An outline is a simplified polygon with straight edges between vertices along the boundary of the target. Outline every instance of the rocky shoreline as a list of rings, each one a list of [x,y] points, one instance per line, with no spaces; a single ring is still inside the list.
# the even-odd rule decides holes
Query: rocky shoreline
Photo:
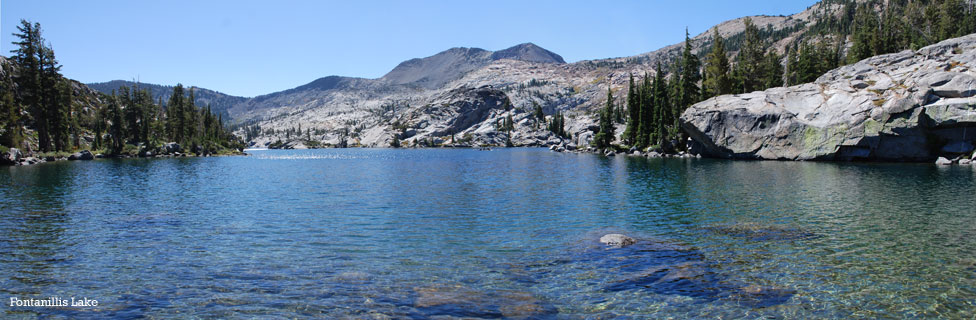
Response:
[[[121,159],[130,158],[164,158],[187,157],[205,157],[227,155],[248,155],[241,151],[229,153],[214,153],[207,150],[184,150],[178,143],[170,142],[154,148],[142,148],[137,154],[117,154],[117,155],[97,153],[93,153],[89,150],[82,150],[66,156],[56,156],[50,155],[44,156],[34,153],[27,153],[23,152],[17,148],[10,148],[8,151],[0,153],[0,165],[15,166],[24,166],[57,161],[85,161],[106,158],[117,158]]]

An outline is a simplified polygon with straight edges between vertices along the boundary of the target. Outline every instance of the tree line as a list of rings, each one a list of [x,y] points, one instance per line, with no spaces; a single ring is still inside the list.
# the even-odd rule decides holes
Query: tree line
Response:
[[[150,150],[164,142],[176,142],[198,153],[217,153],[225,150],[243,148],[243,143],[224,127],[222,116],[214,114],[209,107],[195,106],[193,89],[187,90],[181,85],[175,86],[168,102],[154,101],[148,88],[122,86],[111,94],[99,94],[97,101],[90,101],[90,107],[80,101],[81,93],[74,93],[73,83],[60,74],[60,67],[51,48],[41,35],[40,24],[22,20],[15,36],[18,40],[11,59],[13,66],[5,66],[0,97],[0,129],[0,145],[18,148],[29,134],[36,134],[38,151],[42,152],[75,150],[87,147],[94,150],[104,149],[111,154],[120,154],[141,144],[143,150]],[[82,136],[93,136],[89,143]]]

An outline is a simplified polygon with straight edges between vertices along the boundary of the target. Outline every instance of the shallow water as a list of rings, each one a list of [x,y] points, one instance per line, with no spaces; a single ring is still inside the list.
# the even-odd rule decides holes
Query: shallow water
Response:
[[[256,151],[246,157],[104,160],[0,168],[0,317],[52,317],[86,318],[285,317],[420,318],[454,316],[573,319],[622,317],[875,318],[937,317],[968,318],[976,316],[976,169],[966,166],[942,167],[919,164],[871,164],[651,159],[553,153],[543,149],[439,150],[332,149],[328,150]],[[72,308],[10,307],[8,297],[44,299],[50,296],[98,299],[98,307]],[[605,233],[623,233],[639,239],[636,246],[609,250],[595,240]]]

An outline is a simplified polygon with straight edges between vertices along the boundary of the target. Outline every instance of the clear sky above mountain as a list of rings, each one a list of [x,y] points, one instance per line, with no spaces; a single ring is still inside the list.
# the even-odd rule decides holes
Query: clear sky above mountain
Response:
[[[529,41],[563,56],[567,62],[642,54],[683,40],[686,25],[693,36],[722,21],[749,15],[790,15],[815,4],[815,0],[659,1],[447,1],[186,1],[133,1],[125,0],[79,1],[3,0],[0,4],[0,51],[8,57],[20,18],[42,23],[44,37],[52,44],[66,76],[84,82],[99,82],[120,79],[170,85],[180,82],[242,96],[253,96],[292,88],[327,75],[378,78],[404,60],[432,55],[448,48],[462,46],[498,50]]]

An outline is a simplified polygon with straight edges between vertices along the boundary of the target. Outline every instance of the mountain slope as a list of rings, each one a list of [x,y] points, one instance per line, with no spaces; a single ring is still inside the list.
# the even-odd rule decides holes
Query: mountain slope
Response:
[[[195,101],[198,106],[210,106],[212,110],[215,114],[223,114],[226,118],[228,115],[228,109],[240,104],[246,102],[249,98],[228,95],[223,93],[207,89],[195,87],[190,87],[194,89]],[[89,83],[87,86],[99,92],[107,94],[111,94],[113,90],[117,91],[121,86],[136,87],[143,89],[148,88],[154,100],[162,99],[165,104],[168,101],[174,87],[170,86],[154,84],[140,83],[122,80],[115,80],[111,81],[98,83]]]
[[[491,60],[510,59],[530,62],[549,63],[566,63],[561,56],[538,46],[532,43],[524,43],[502,50],[493,52],[490,56]]]
[[[529,62],[550,63],[565,63],[561,56],[530,43],[524,43],[503,50],[492,52],[477,48],[452,48],[429,57],[408,60],[400,64],[380,79],[395,84],[410,85],[430,89],[438,88],[462,76],[466,73],[483,67],[496,60],[509,59]]]

